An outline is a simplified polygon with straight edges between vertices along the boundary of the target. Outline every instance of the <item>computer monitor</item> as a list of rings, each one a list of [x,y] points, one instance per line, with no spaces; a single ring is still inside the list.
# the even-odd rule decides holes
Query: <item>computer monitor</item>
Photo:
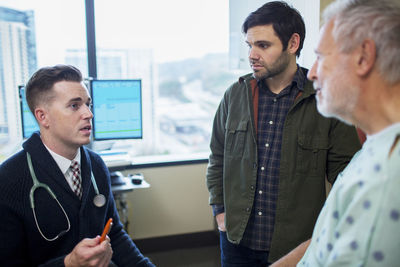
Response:
[[[36,120],[29,108],[29,107],[26,100],[25,93],[25,86],[20,85],[19,87],[20,106],[21,115],[21,119],[22,135],[24,139],[29,138],[32,134],[33,132],[38,131],[40,130]]]
[[[93,111],[94,117],[92,121],[93,127],[93,138],[95,141],[117,139],[139,139],[143,137],[142,122],[142,103],[141,80],[90,80],[90,88],[93,106]]]

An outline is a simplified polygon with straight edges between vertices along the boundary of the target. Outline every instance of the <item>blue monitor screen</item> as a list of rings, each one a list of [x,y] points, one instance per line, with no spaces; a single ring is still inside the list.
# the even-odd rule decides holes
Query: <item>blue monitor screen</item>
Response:
[[[142,138],[142,107],[141,84],[141,80],[92,80],[90,84],[94,118],[93,119],[93,139],[96,140],[123,139],[131,139]]]
[[[29,138],[33,132],[38,131],[40,130],[36,120],[32,113],[31,112],[27,103],[25,95],[25,87],[23,86],[19,86],[20,106],[21,113],[22,131],[23,138]]]

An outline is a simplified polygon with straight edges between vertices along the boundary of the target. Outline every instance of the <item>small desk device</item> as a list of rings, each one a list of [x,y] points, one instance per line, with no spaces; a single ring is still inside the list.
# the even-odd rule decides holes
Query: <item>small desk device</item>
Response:
[[[130,174],[126,177],[124,177],[122,173],[118,171],[116,171],[110,173],[111,181],[111,186],[125,185],[125,184],[129,183],[129,181],[134,185],[138,185],[142,184],[143,180],[144,180],[143,176],[144,175],[140,173],[134,174]]]
[[[118,185],[122,185],[126,184],[126,179],[125,181],[124,177],[121,172],[117,171],[110,173],[111,179],[111,185],[114,186]]]

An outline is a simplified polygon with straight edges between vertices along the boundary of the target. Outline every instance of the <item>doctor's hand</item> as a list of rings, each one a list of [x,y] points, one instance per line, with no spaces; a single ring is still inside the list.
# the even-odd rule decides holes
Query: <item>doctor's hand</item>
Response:
[[[100,236],[96,236],[98,237],[92,239],[86,238],[84,239],[75,246],[72,252],[65,257],[64,261],[65,267],[93,267],[91,266],[105,267],[109,266],[112,256],[113,252],[111,246],[109,237],[107,236],[105,240],[100,243]]]
[[[225,224],[225,212],[218,214],[215,216],[218,227],[218,230],[224,232],[226,231]]]

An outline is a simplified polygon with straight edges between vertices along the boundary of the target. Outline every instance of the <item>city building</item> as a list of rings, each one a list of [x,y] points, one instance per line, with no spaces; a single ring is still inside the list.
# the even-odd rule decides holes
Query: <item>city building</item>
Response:
[[[19,126],[21,118],[20,114],[18,85],[24,84],[32,73],[36,70],[37,66],[36,50],[35,31],[34,15],[33,11],[20,11],[4,7],[0,7],[0,99],[0,143],[8,143],[21,138],[21,130]]]

